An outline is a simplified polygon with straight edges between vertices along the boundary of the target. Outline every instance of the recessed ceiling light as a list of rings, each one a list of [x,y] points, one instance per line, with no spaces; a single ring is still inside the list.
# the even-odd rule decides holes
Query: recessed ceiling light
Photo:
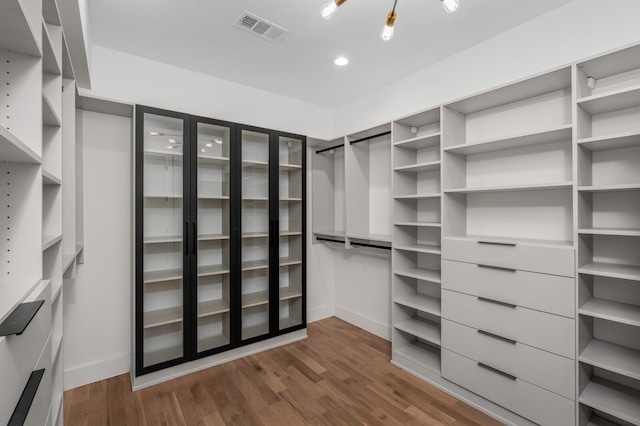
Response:
[[[339,66],[343,66],[347,65],[349,61],[348,60],[346,57],[340,56],[334,60],[335,65]]]

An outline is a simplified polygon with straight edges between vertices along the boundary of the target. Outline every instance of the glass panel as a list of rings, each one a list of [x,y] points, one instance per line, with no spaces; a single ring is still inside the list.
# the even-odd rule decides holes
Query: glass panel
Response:
[[[302,323],[302,193],[302,140],[285,137],[279,137],[279,265],[279,328],[284,329]]]
[[[143,363],[145,367],[183,356],[183,305],[183,197],[183,120],[150,114],[144,114],[143,216],[143,235],[144,239],[143,262]]]
[[[198,265],[197,290],[197,350],[200,352],[230,344],[229,291],[230,275],[229,260],[230,242],[229,238],[230,200],[230,128],[206,123],[197,123],[197,195],[198,199],[197,220],[198,247],[197,258]]]
[[[241,244],[242,262],[242,340],[247,339],[269,333],[269,138],[268,134],[242,130],[242,240]]]

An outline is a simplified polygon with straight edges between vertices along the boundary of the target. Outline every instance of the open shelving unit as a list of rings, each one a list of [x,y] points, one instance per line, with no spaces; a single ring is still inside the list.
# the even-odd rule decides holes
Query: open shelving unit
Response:
[[[580,63],[575,67],[577,132],[578,206],[578,261],[579,367],[579,426],[597,424],[593,419],[604,419],[616,424],[640,424],[640,175],[640,46],[635,46]]]

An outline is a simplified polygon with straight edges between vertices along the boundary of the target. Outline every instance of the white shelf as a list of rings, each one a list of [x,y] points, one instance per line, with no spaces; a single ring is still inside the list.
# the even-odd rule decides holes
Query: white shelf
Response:
[[[405,245],[393,246],[396,250],[416,252],[420,253],[437,254],[441,254],[441,246],[435,246],[416,244],[403,244]]]
[[[324,230],[322,231],[314,231],[313,234],[318,237],[343,238],[342,239],[346,238],[346,235],[345,231],[329,230]]]
[[[46,170],[45,171],[43,167],[42,173],[43,179],[43,184],[46,185],[61,185],[62,181],[61,178],[54,175],[50,172]]]
[[[295,170],[299,170],[303,169],[301,165],[293,164],[280,163],[279,166],[280,171],[289,170],[287,171]]]
[[[252,261],[243,261],[242,264],[242,271],[249,271],[254,270],[265,269],[269,267],[269,261],[267,260],[256,260]]]
[[[614,264],[598,262],[593,262],[584,265],[578,268],[578,272],[584,274],[630,280],[640,281],[640,267],[636,266]]]
[[[269,165],[269,163],[265,161],[244,160],[242,160],[242,167],[244,168],[249,167],[253,167],[261,169],[268,169]]]
[[[440,317],[441,315],[441,301],[437,298],[416,293],[414,294],[401,297],[395,299],[394,303],[418,310],[427,313]]]
[[[204,195],[204,196],[199,195],[198,198],[198,200],[228,200],[231,198],[228,196],[221,196],[223,195],[215,196],[208,196]]]
[[[280,198],[279,201],[282,202],[293,202],[302,201],[302,198],[300,197],[291,197],[287,198]]]
[[[183,198],[182,195],[172,194],[145,194],[144,197],[146,199],[173,199],[180,200]]]
[[[36,164],[41,164],[41,157],[4,127],[0,125],[0,161],[1,161]]]
[[[283,237],[284,236],[301,236],[303,232],[299,231],[280,231],[279,236]]]
[[[624,133],[603,136],[578,139],[577,144],[592,151],[596,151],[609,150],[632,147],[636,146],[640,146],[640,133],[636,132],[630,132]]]
[[[412,343],[393,350],[393,354],[408,360],[408,361],[426,368],[440,375],[441,368],[440,365],[440,350],[419,341],[415,341]]]
[[[572,182],[558,182],[556,183],[526,184],[520,185],[509,185],[501,186],[483,187],[461,188],[444,190],[445,193],[484,193],[507,192],[519,191],[538,190],[568,189],[570,190],[573,186]]]
[[[184,311],[182,306],[168,308],[152,311],[143,312],[144,323],[143,327],[146,329],[182,322],[183,320],[183,313]]]
[[[415,318],[395,324],[394,328],[412,335],[421,339],[437,345],[441,345],[440,325],[436,323],[432,323],[421,319]]]
[[[393,143],[393,146],[400,148],[406,148],[415,150],[433,147],[438,146],[440,143],[441,132],[436,132],[438,133],[433,133],[416,137],[411,139],[400,141]]]
[[[203,350],[216,348],[228,345],[230,342],[226,336],[222,335],[213,336],[204,338],[198,338],[198,348],[207,348]]]
[[[577,100],[578,105],[591,114],[596,115],[640,106],[640,84],[634,86],[615,90],[608,92],[585,97]]]
[[[143,359],[144,357],[143,364],[146,366],[153,365],[165,361],[183,357],[184,355],[182,345],[170,347],[164,349],[151,352],[144,354]]]
[[[392,169],[397,172],[418,173],[440,170],[441,165],[440,161],[421,163],[403,166]]]
[[[251,327],[247,327],[242,329],[242,339],[245,340],[266,334],[269,332],[269,324],[265,323],[257,325]]]
[[[579,356],[579,361],[584,363],[610,371],[636,380],[640,380],[640,351],[598,340],[592,340]]]
[[[162,282],[176,280],[181,280],[183,277],[183,269],[173,269],[169,270],[162,270],[143,272],[143,282],[145,283]],[[198,266],[198,277],[226,274],[229,273],[229,267],[225,265],[212,265],[208,266]]]
[[[270,201],[268,197],[243,197],[242,200],[244,202],[255,201],[266,202]]]
[[[578,310],[579,314],[611,321],[638,327],[640,327],[640,306],[600,299],[593,298],[582,305]]]
[[[242,234],[242,238],[268,238],[269,236],[269,234],[265,232],[265,233],[260,232],[257,232],[253,233],[246,233]]]
[[[586,186],[579,186],[577,191],[586,192],[612,192],[625,191],[640,190],[640,184],[618,184],[614,185],[608,185]]]
[[[444,148],[445,152],[463,155],[472,155],[523,147],[528,146],[532,146],[562,141],[571,141],[572,135],[572,125],[568,124],[550,129],[525,133],[508,137],[494,139],[466,144],[456,145],[448,148]]]
[[[224,166],[229,164],[230,159],[228,157],[214,156],[210,156],[199,154],[198,156],[198,160],[199,162],[213,165],[220,165]]]
[[[399,200],[410,200],[431,199],[437,199],[441,198],[441,194],[439,193],[435,193],[437,194],[430,194],[400,195],[394,196],[394,199]]]
[[[30,18],[26,16],[22,0],[2,0],[2,16],[0,16],[0,48],[4,49],[8,49],[14,52],[22,53],[36,57],[42,57],[42,52],[36,36],[36,26],[42,25],[40,21],[35,22],[31,22]]]
[[[597,235],[620,236],[640,236],[640,229],[611,228],[583,228],[578,230],[578,234],[589,235]]]
[[[302,264],[302,260],[298,258],[293,257],[290,257],[286,258],[279,258],[279,265],[280,267],[285,266],[289,266],[298,264]]]
[[[46,125],[56,127],[61,127],[61,120],[59,115],[44,90],[42,90],[42,101],[43,99],[42,107],[43,121],[43,125]]]
[[[579,398],[579,402],[600,411],[636,425],[640,423],[640,391],[597,377],[593,377],[582,392]]]
[[[435,283],[441,283],[441,271],[439,270],[423,268],[418,268],[414,267],[412,268],[406,268],[395,270],[394,274],[411,278],[415,278],[420,280],[427,281]]]
[[[145,149],[144,152],[144,156],[145,158],[150,157],[155,157],[159,156],[164,157],[182,157],[183,155],[184,154],[180,151],[172,149],[170,150]]]
[[[67,271],[72,265],[76,257],[76,253],[66,253],[68,254],[63,254],[62,259],[63,266],[62,271],[64,275]]]
[[[198,302],[197,307],[198,315],[197,313],[198,318],[215,315],[221,314],[230,311],[229,304],[228,300],[221,299],[216,300],[211,300],[202,302]]]
[[[374,242],[391,243],[391,235],[381,234],[373,234],[363,235],[351,234],[346,236],[350,239],[364,241]]]
[[[46,24],[43,19],[42,26],[42,34],[43,40],[42,44],[43,50],[43,60],[42,64],[43,68],[43,71],[51,74],[60,75],[62,74],[62,68],[61,61],[59,57],[52,44],[51,34],[49,32]]]
[[[153,244],[172,243],[176,243],[183,242],[183,238],[182,235],[176,236],[154,236],[150,237],[148,236],[144,238],[144,244]],[[206,241],[227,240],[230,238],[229,235],[217,234],[203,234],[198,236],[198,241]]]
[[[445,239],[464,240],[476,242],[481,241],[489,243],[502,243],[518,245],[519,244],[524,244],[541,247],[547,247],[556,249],[562,247],[566,249],[573,250],[573,241],[554,240],[532,239],[491,236],[471,235],[455,235],[457,236],[445,237]]]
[[[218,275],[229,274],[230,270],[228,265],[208,265],[206,266],[199,266],[198,269],[197,276],[200,277]]]
[[[281,330],[300,325],[302,322],[300,317],[298,318],[284,317],[286,318],[279,318],[279,329]]]
[[[298,289],[285,287],[281,287],[279,290],[279,299],[280,301],[293,299],[302,297],[302,291]]]
[[[42,250],[44,251],[56,244],[62,240],[62,234],[58,234],[58,235],[47,236],[43,236],[43,241]]]
[[[53,338],[52,336],[52,358],[51,363],[52,365],[56,363],[61,352],[63,340],[63,336],[61,334],[60,336]]]
[[[430,227],[441,228],[441,225],[442,226],[440,222],[397,222],[393,224],[396,226],[403,226],[422,227]]]

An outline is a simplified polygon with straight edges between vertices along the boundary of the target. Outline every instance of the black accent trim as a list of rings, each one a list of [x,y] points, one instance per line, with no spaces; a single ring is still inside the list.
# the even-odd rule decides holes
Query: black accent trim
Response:
[[[322,153],[339,148],[343,148],[344,147],[344,143],[336,145],[330,147],[319,150],[316,150],[315,153],[318,154]],[[303,167],[304,169],[304,166]]]
[[[477,264],[478,267],[482,268],[498,270],[503,271],[511,272],[515,272],[518,270],[511,268],[501,267],[497,266],[482,264]]]
[[[480,240],[476,242],[480,244],[492,245],[496,245],[505,246],[514,247],[518,244],[514,243],[500,242],[484,241]]]
[[[26,329],[45,301],[43,300],[23,303],[17,306],[5,319],[0,325],[0,336],[21,335]]]
[[[45,372],[45,369],[40,369],[32,372],[10,419],[7,426],[22,426],[25,422],[33,402],[43,376]]]
[[[480,362],[477,363],[478,366],[493,372],[499,374],[512,380],[517,380],[517,377],[490,366]]]
[[[477,299],[484,302],[495,304],[511,308],[517,308],[517,305],[491,299],[479,296]]]
[[[339,243],[345,244],[343,243],[346,241],[342,240],[338,240],[321,237],[316,237],[316,240],[321,241],[325,241]]]
[[[185,240],[183,245],[184,250],[184,254],[185,256],[189,254],[189,222],[185,220],[184,224],[184,228],[183,233]]]
[[[495,334],[482,330],[477,330],[478,333],[481,334],[509,343],[516,345],[517,341],[504,337]]]
[[[392,250],[390,246],[386,246],[370,244],[364,243],[350,242],[351,245],[356,246],[370,247],[373,248],[388,250]]]
[[[350,142],[351,145],[365,141],[371,140],[382,136],[390,135],[391,133],[391,131],[388,131],[370,136],[365,137],[351,141]]]

